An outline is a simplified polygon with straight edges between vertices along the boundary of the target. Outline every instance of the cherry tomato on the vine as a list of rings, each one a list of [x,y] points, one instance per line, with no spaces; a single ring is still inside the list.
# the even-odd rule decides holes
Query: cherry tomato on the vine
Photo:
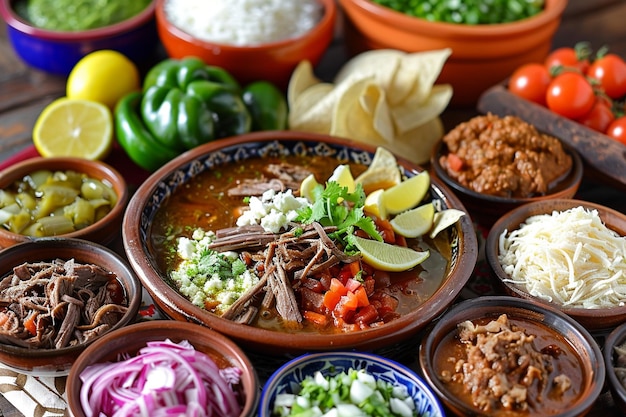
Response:
[[[595,60],[591,65],[587,72],[588,76],[597,80],[600,86],[608,96],[614,99],[618,99],[626,95],[626,62],[619,56],[615,54],[607,54]]]
[[[583,75],[576,72],[563,72],[552,80],[548,88],[546,95],[546,102],[549,109],[562,116],[572,119],[577,119],[588,113],[592,108],[596,100],[593,88],[586,78]]]
[[[608,136],[626,145],[626,116],[622,116],[615,119],[609,126],[606,132]]]
[[[586,114],[576,120],[578,122],[598,132],[605,133],[615,117],[612,111],[610,102],[601,98],[597,98],[591,110]]]
[[[547,68],[543,65],[538,63],[530,63],[521,66],[514,71],[509,80],[508,88],[512,93],[525,99],[546,106],[546,93],[549,85],[552,79]]]
[[[564,47],[558,48],[549,53],[544,62],[544,64],[550,72],[555,67],[563,67],[566,69],[572,69],[580,71],[583,74],[585,74],[590,65],[591,48],[585,43],[580,43],[573,47]]]

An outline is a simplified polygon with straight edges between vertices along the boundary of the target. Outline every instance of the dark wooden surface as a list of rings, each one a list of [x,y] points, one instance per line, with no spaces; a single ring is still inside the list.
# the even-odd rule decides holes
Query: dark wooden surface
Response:
[[[20,61],[13,51],[8,41],[4,22],[0,22],[0,162],[16,155],[32,145],[31,132],[36,119],[44,107],[54,99],[65,94],[65,78],[53,76],[28,68]],[[564,46],[572,46],[579,41],[589,41],[595,49],[606,44],[614,53],[626,57],[626,0],[570,0],[559,29],[553,41],[553,48]],[[626,196],[622,188],[616,187],[595,178],[586,178],[577,197],[603,204],[626,213]],[[337,22],[337,37],[317,69],[321,78],[330,79],[345,61],[345,55],[341,41],[341,22]],[[609,393],[605,391],[589,414],[591,416],[616,416],[621,414],[614,405]],[[450,128],[476,114],[476,108],[446,110],[442,117],[446,127]],[[3,398],[0,394],[0,415],[9,416],[22,416]],[[154,58],[155,62],[166,55],[161,51]]]

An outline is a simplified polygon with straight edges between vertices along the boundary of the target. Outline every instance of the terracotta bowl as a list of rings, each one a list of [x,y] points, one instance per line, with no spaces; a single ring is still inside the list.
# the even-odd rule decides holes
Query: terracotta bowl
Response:
[[[110,362],[117,362],[121,354],[133,356],[149,342],[169,340],[177,344],[186,339],[197,351],[207,354],[221,369],[228,367],[235,367],[241,370],[240,382],[236,387],[242,399],[242,408],[241,417],[249,417],[255,415],[260,393],[259,381],[255,369],[244,352],[230,339],[214,331],[196,324],[167,320],[156,320],[146,322],[136,323],[109,333],[88,347],[76,360],[67,379],[66,386],[67,401],[69,414],[74,417],[83,417],[87,415],[81,404],[80,395],[83,383],[80,377],[82,372],[89,366]]]
[[[305,378],[313,377],[318,372],[327,377],[351,370],[363,370],[378,381],[383,381],[397,387],[404,387],[416,405],[415,414],[436,417],[445,416],[444,410],[437,397],[428,385],[414,371],[399,363],[375,354],[350,351],[346,352],[330,352],[307,354],[294,358],[274,372],[264,385],[258,415],[260,417],[272,417],[277,394],[298,394],[296,389]]]
[[[4,277],[13,272],[13,268],[25,263],[48,262],[58,259],[66,261],[74,259],[76,263],[97,265],[115,274],[128,301],[127,310],[118,322],[111,327],[109,331],[121,328],[134,320],[137,314],[141,301],[142,292],[140,283],[130,267],[120,255],[105,247],[85,240],[68,238],[43,238],[38,240],[18,244],[0,251],[0,277]],[[36,375],[37,377],[67,375],[73,363],[81,352],[88,346],[103,335],[99,335],[91,341],[56,349],[42,349],[21,347],[4,342],[0,343],[0,363],[21,373]]]
[[[238,324],[194,305],[167,282],[165,273],[160,268],[151,244],[151,226],[156,213],[170,195],[188,183],[192,178],[206,170],[219,171],[219,167],[228,163],[242,164],[248,159],[279,155],[283,156],[296,154],[302,156],[324,155],[337,159],[338,163],[353,162],[369,163],[376,149],[347,140],[321,135],[290,131],[276,132],[259,132],[226,139],[203,145],[178,157],[157,171],[141,185],[131,200],[123,222],[123,241],[126,254],[144,286],[167,316],[175,319],[203,324],[228,336],[252,351],[275,357],[313,351],[338,350],[347,348],[364,350],[388,348],[409,339],[446,309],[454,300],[470,277],[477,259],[477,240],[471,221],[465,215],[449,231],[451,256],[442,284],[430,297],[412,311],[379,327],[337,334],[324,334],[317,332],[289,333]],[[464,209],[459,200],[439,180],[433,179],[429,194],[445,208]],[[423,170],[403,160],[397,159],[408,176]]]
[[[323,15],[317,26],[301,36],[285,40],[246,46],[241,46],[221,43],[211,42],[197,38],[168,21],[164,7],[165,0],[156,0],[156,17],[158,33],[167,53],[170,57],[179,59],[189,56],[195,56],[200,58],[208,64],[222,67],[231,73],[237,80],[243,84],[258,80],[266,80],[274,83],[282,88],[286,88],[292,72],[300,61],[309,60],[314,66],[319,62],[333,38],[337,8],[335,0],[318,0],[324,7]]]
[[[490,227],[503,215],[511,210],[528,203],[539,201],[547,201],[559,198],[573,198],[578,190],[582,181],[584,169],[583,163],[578,153],[570,146],[562,142],[563,148],[571,156],[573,164],[569,173],[552,187],[547,194],[523,198],[496,196],[477,192],[461,184],[448,175],[446,171],[439,162],[440,157],[448,153],[447,147],[443,141],[439,141],[433,149],[431,160],[431,172],[451,189],[459,198],[477,223],[485,227]]]
[[[110,49],[119,51],[138,64],[148,61],[155,52],[158,43],[154,15],[154,2],[136,16],[122,22],[105,27],[90,30],[73,32],[45,30],[33,26],[23,18],[17,14],[14,7],[20,0],[0,0],[0,14],[7,24],[8,37],[15,52],[25,63],[35,68],[58,75],[67,76],[78,61],[90,52],[103,49]]]
[[[621,236],[626,236],[626,215],[610,208],[594,203],[572,199],[554,199],[529,203],[507,213],[494,224],[488,235],[485,246],[485,255],[489,266],[496,278],[501,282],[504,289],[510,295],[522,298],[535,300],[551,307],[556,308],[575,319],[586,328],[593,332],[610,329],[626,321],[626,306],[618,306],[610,308],[582,308],[568,307],[533,296],[517,285],[502,281],[510,276],[504,271],[498,258],[500,253],[499,237],[506,231],[510,232],[515,230],[532,215],[549,214],[555,211],[561,211],[580,206],[590,210],[597,210],[599,216],[606,226]]]
[[[339,0],[344,12],[345,40],[350,53],[355,54],[366,50],[391,48],[411,52],[451,48],[452,52],[441,73],[438,82],[451,84],[454,89],[452,105],[473,107],[481,93],[489,87],[507,78],[516,68],[525,63],[543,61],[551,48],[551,40],[559,25],[561,16],[567,4],[567,0],[547,0],[545,10],[538,15],[518,22],[488,25],[470,25],[433,22],[403,14],[368,0]]]
[[[105,163],[98,161],[91,161],[79,158],[58,157],[50,158],[36,157],[18,163],[0,172],[0,189],[6,189],[17,181],[38,170],[62,171],[73,171],[85,174],[89,177],[99,180],[111,186],[117,195],[117,201],[113,208],[102,218],[89,226],[59,236],[84,239],[105,245],[120,237],[121,233],[121,224],[123,216],[130,194],[125,180],[117,170]],[[0,226],[0,248],[5,248],[18,243],[29,241],[37,238],[11,232]]]
[[[618,361],[618,357],[624,357],[624,349],[626,341],[626,323],[623,323],[614,329],[605,339],[603,352],[606,369],[606,377],[613,400],[622,413],[626,413],[626,387],[624,384],[624,358]],[[616,351],[617,347],[620,351]]]
[[[550,409],[524,411],[519,415],[572,417],[585,415],[592,407],[603,388],[605,376],[605,367],[600,348],[590,334],[574,320],[557,310],[536,302],[507,296],[491,296],[476,298],[459,303],[446,312],[432,328],[420,345],[419,354],[420,368],[426,379],[448,410],[459,417],[474,415],[488,416],[499,414],[481,410],[473,405],[470,399],[465,399],[440,378],[447,358],[455,356],[455,345],[458,352],[457,325],[468,320],[475,322],[481,319],[485,322],[495,320],[502,314],[506,314],[509,321],[527,333],[535,335],[534,345],[536,349],[560,349],[553,357],[561,363],[555,364],[555,368],[569,376],[573,384],[571,393],[564,402],[548,401],[546,395],[543,402]],[[511,415],[518,415],[511,411]]]

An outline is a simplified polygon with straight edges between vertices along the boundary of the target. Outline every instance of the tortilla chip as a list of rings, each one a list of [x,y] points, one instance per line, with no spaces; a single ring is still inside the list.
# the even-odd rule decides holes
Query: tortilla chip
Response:
[[[329,134],[331,125],[334,102],[326,99],[335,87],[329,83],[319,83],[309,87],[298,95],[290,108],[289,115],[289,128],[293,130],[301,130],[316,133]]]
[[[374,77],[375,83],[386,91],[390,90],[397,70],[405,53],[401,51],[388,49],[382,49],[367,51],[355,56],[342,66],[334,80],[334,84],[349,83],[353,83],[359,79]]]
[[[388,148],[397,155],[402,155],[402,157],[416,164],[421,165],[428,163],[434,146],[442,137],[444,133],[444,128],[440,118],[436,117],[401,136],[397,137]]]
[[[312,86],[321,82],[314,74],[312,65],[310,61],[304,60],[299,63],[292,73],[289,82],[287,90],[287,98],[290,108],[294,104],[298,97],[307,89]]]
[[[363,185],[364,190],[369,190],[381,188],[385,189],[401,182],[401,175],[396,158],[389,150],[380,146],[377,148],[371,163],[366,170],[355,179],[355,183],[359,183]]]
[[[337,101],[334,108],[330,132],[331,135],[341,136],[355,140],[368,141],[372,140],[377,141],[385,141],[374,129],[373,124],[373,116],[361,105],[361,98],[369,88],[377,88],[373,82],[373,78],[365,78],[350,84]]]
[[[401,105],[391,109],[392,116],[397,135],[401,136],[417,128],[432,119],[440,115],[448,105],[452,97],[453,91],[451,86],[447,84],[433,86],[429,95],[426,99],[420,102],[412,97]]]
[[[407,72],[416,76],[416,81],[409,96],[414,103],[423,103],[430,94],[431,90],[440,74],[447,59],[453,51],[449,48],[437,50],[411,53],[406,55],[401,63],[401,72]]]

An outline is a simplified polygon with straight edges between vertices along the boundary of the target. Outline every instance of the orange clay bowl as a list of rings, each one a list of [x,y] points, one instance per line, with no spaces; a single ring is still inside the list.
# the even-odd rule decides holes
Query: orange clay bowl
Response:
[[[83,239],[106,245],[120,237],[123,214],[129,199],[129,193],[126,181],[116,169],[103,162],[70,157],[58,157],[50,158],[36,157],[18,163],[0,172],[0,190],[6,188],[26,176],[38,170],[63,171],[74,171],[85,174],[91,178],[97,179],[110,185],[117,195],[117,202],[113,207],[103,218],[88,226],[78,230],[57,236]],[[37,238],[11,232],[0,226],[0,248],[5,248],[18,243],[30,241]]]
[[[443,141],[439,141],[433,149],[431,160],[431,172],[455,192],[476,222],[482,226],[489,227],[495,223],[500,217],[511,210],[528,203],[539,201],[545,201],[560,198],[573,198],[578,190],[583,179],[584,167],[582,160],[577,151],[562,141],[560,141],[566,153],[570,155],[572,160],[572,166],[568,174],[550,187],[546,194],[529,197],[510,197],[498,196],[477,192],[463,185],[450,177],[439,161],[440,156],[448,154],[447,147]]]
[[[544,11],[530,18],[516,22],[490,25],[470,25],[433,22],[403,14],[375,3],[369,0],[338,0],[344,12],[345,39],[350,54],[356,54],[365,50],[390,48],[409,52],[413,52],[451,48],[452,54],[448,59],[437,82],[451,84],[454,89],[452,105],[473,107],[482,92],[508,77],[516,68],[525,63],[543,61],[550,50],[552,38],[560,23],[560,19],[568,0],[546,0]]]
[[[620,236],[626,236],[626,215],[610,208],[594,203],[572,199],[554,199],[538,201],[524,205],[502,216],[493,226],[489,232],[485,246],[485,255],[491,271],[501,283],[504,289],[509,295],[538,301],[556,308],[574,318],[589,330],[593,332],[609,330],[622,323],[626,320],[626,306],[617,306],[609,308],[597,308],[567,307],[533,296],[520,287],[502,280],[508,278],[508,274],[503,269],[499,260],[499,237],[506,231],[510,232],[517,229],[527,218],[534,215],[549,214],[555,211],[561,211],[580,206],[590,210],[595,209],[606,226],[614,231]]]
[[[300,333],[271,330],[235,323],[194,305],[166,282],[164,273],[160,268],[150,243],[151,225],[157,211],[171,194],[188,183],[190,179],[203,171],[216,169],[227,163],[241,164],[248,158],[262,158],[266,155],[281,155],[296,154],[304,156],[325,155],[337,159],[337,164],[350,162],[370,163],[375,148],[331,136],[289,131],[253,133],[225,139],[200,146],[176,158],[151,175],[140,187],[131,200],[123,222],[123,244],[129,261],[157,306],[168,316],[174,319],[203,324],[226,335],[250,350],[277,358],[296,353],[346,349],[388,349],[409,340],[422,328],[440,315],[455,299],[471,275],[477,259],[477,238],[468,215],[447,230],[450,244],[451,256],[441,284],[428,299],[409,312],[380,326],[357,331],[334,334],[314,332]],[[430,190],[430,196],[448,208],[464,209],[461,203],[447,187],[434,178]],[[397,158],[407,175],[412,176],[423,169]]]
[[[421,343],[419,349],[419,362],[421,371],[427,381],[452,415],[463,416],[475,416],[576,417],[585,415],[593,406],[596,400],[603,390],[605,378],[605,368],[601,350],[592,335],[576,321],[559,311],[543,304],[510,296],[486,296],[463,301],[450,308],[432,327]],[[459,349],[463,349],[456,334],[457,325],[467,320],[474,322],[478,320],[491,321],[496,320],[501,314],[506,314],[510,323],[516,325],[528,335],[534,335],[533,346],[544,353],[551,348],[558,353],[552,357],[558,362],[553,365],[555,372],[566,374],[572,382],[571,390],[565,391],[566,401],[560,400],[559,396],[544,391],[543,401],[532,397],[537,393],[529,390],[529,409],[521,411],[509,410],[482,410],[474,406],[469,399],[458,393],[458,388],[453,389],[441,379],[442,372],[446,367],[449,372],[455,372],[449,367],[456,362],[447,360],[451,357],[458,358]],[[510,352],[504,348],[500,352]],[[480,387],[484,392],[488,387]],[[553,384],[547,382],[549,388]]]
[[[178,59],[190,56],[197,56],[208,64],[224,68],[232,74],[240,83],[245,84],[253,81],[262,80],[270,81],[282,88],[286,87],[293,71],[299,62],[303,60],[309,60],[314,66],[319,62],[333,38],[337,11],[335,0],[317,0],[325,7],[321,19],[315,27],[301,36],[280,41],[248,46],[241,46],[211,42],[197,38],[168,21],[164,9],[165,0],[156,0],[156,18],[158,35],[169,57]]]
[[[137,351],[146,346],[147,342],[170,340],[175,343],[179,343],[184,340],[188,341],[196,351],[202,352],[209,356],[220,368],[235,367],[241,370],[240,382],[235,388],[242,398],[241,404],[242,408],[240,417],[251,417],[255,415],[260,395],[260,387],[256,372],[252,364],[244,352],[231,340],[216,332],[196,324],[169,320],[154,320],[150,321],[132,324],[123,328],[109,333],[88,347],[76,360],[67,379],[66,392],[69,412],[71,417],[84,417],[88,415],[81,406],[80,395],[82,384],[80,376],[86,367],[106,362],[115,362],[119,360],[120,355],[136,355]]]
[[[121,256],[110,249],[98,244],[80,239],[57,237],[52,237],[21,243],[0,251],[0,277],[4,277],[12,273],[14,267],[27,263],[48,262],[58,259],[65,261],[74,259],[76,263],[97,265],[115,274],[128,300],[127,310],[119,320],[110,327],[109,331],[121,328],[135,320],[141,303],[142,291],[140,283],[133,271],[128,264]],[[72,365],[78,356],[85,348],[109,332],[104,332],[90,341],[56,349],[43,349],[20,347],[10,343],[0,342],[0,364],[18,372],[39,377],[48,376],[62,376],[68,374]]]

